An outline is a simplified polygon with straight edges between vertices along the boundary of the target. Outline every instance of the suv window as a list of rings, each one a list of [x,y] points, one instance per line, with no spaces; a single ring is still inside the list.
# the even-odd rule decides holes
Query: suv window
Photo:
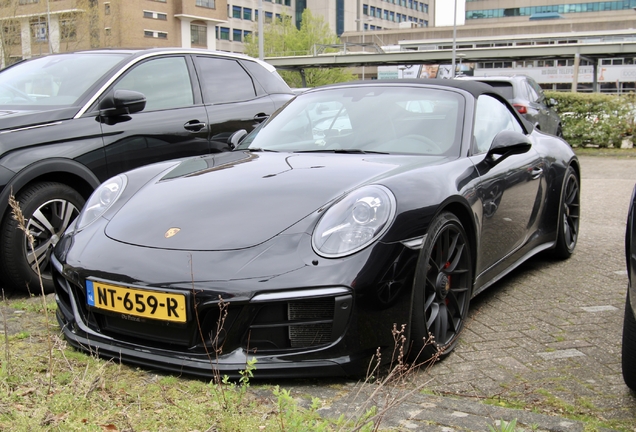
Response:
[[[217,104],[249,100],[256,97],[255,88],[251,78],[236,60],[211,57],[198,56],[197,59],[197,65],[200,80],[202,84],[204,102],[207,104]]]
[[[514,99],[514,94],[513,87],[512,83],[505,81],[484,81],[493,87],[508,100]]]
[[[478,100],[475,117],[474,132],[474,153],[477,154],[483,153],[489,150],[493,140],[498,133],[505,130],[511,130],[523,133],[523,129],[514,116],[502,102],[488,95],[481,95]]]
[[[538,102],[541,102],[545,97],[541,88],[535,81],[529,78],[528,79],[528,84],[532,90],[532,94],[536,94],[536,99],[534,99]]]
[[[275,72],[271,72],[257,63],[252,61],[242,61],[243,64],[249,72],[264,89],[267,93],[272,94],[281,93],[288,94],[290,93],[289,88],[280,76]]]
[[[143,93],[146,97],[146,106],[144,111],[148,111],[179,108],[193,105],[194,101],[192,87],[186,62],[184,57],[164,57],[166,58],[151,59],[136,66],[131,70],[114,86],[114,90],[123,89],[137,91]]]

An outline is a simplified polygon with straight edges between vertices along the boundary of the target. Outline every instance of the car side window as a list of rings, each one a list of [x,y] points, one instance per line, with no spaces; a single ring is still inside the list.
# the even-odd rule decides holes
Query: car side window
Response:
[[[538,102],[540,98],[535,89],[528,83],[526,83],[526,85],[528,92],[529,96],[529,100],[533,102]]]
[[[246,71],[236,60],[213,57],[198,56],[196,59],[199,77],[202,85],[204,102],[207,104],[218,104],[236,102],[250,100],[256,98],[256,93],[253,81]]]
[[[489,149],[493,140],[498,133],[505,130],[512,130],[523,134],[523,129],[506,105],[494,97],[486,95],[482,95],[478,98],[475,118],[475,122],[473,130],[474,142],[473,150],[475,154],[486,153]]]
[[[144,111],[149,111],[180,108],[193,105],[194,100],[189,71],[184,57],[165,57],[152,59],[135,66],[120,79],[114,86],[114,90],[122,89],[142,92],[146,98],[146,106]]]

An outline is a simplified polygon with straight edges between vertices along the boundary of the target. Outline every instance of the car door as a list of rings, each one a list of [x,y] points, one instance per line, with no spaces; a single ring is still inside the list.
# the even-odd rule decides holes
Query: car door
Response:
[[[117,90],[130,90],[142,93],[146,98],[146,106],[141,112],[113,117],[100,117],[108,170],[111,175],[151,163],[176,158],[205,154],[210,152],[207,113],[203,105],[197,81],[192,79],[195,74],[191,58],[185,55],[164,55],[143,60],[133,66],[124,74],[105,92],[104,96],[111,94]]]
[[[502,266],[506,267],[510,263],[502,260],[522,248],[536,228],[539,211],[543,201],[542,197],[545,193],[543,169],[543,160],[532,147],[528,152],[501,157],[491,156],[487,153],[495,136],[504,129],[525,133],[517,119],[503,102],[491,96],[481,95],[478,99],[473,130],[475,155],[472,159],[479,172],[480,180],[477,192],[481,206],[481,239],[477,255],[477,276],[484,272],[491,271],[496,274]]]
[[[249,132],[275,111],[276,107],[273,101],[257,82],[252,78],[236,59],[215,56],[197,55],[195,61],[198,75],[209,120],[211,148],[213,152],[228,150],[227,138],[234,132],[241,129],[245,129]]]

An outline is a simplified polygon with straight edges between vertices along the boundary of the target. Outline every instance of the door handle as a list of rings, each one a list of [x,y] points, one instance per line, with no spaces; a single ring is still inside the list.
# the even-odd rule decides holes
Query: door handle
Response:
[[[532,169],[531,176],[533,180],[536,179],[540,178],[543,172],[543,169],[539,167],[536,167]]]
[[[207,123],[201,122],[198,120],[192,120],[185,123],[184,126],[185,129],[192,132],[197,132],[205,128]]]
[[[266,119],[270,116],[264,113],[259,113],[254,116],[254,121],[257,121],[255,122],[260,123],[266,120]]]

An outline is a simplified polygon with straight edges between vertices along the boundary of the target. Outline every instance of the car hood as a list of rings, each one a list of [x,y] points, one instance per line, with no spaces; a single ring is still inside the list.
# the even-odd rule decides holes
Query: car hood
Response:
[[[345,193],[364,183],[382,182],[383,177],[398,174],[414,167],[439,162],[442,157],[298,153],[274,153],[239,151],[204,157],[188,159],[141,187],[110,220],[105,229],[106,236],[118,241],[146,247],[182,250],[228,250],[246,248],[265,242]]]
[[[4,108],[0,107],[0,130],[4,130],[29,127],[52,122],[70,119],[77,113],[79,107],[66,107],[62,108],[48,107],[45,110],[28,107],[18,109]]]

